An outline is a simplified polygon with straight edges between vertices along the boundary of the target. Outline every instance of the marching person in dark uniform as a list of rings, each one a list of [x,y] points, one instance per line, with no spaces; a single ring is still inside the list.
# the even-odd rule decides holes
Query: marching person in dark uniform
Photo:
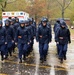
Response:
[[[56,36],[56,34],[58,31],[60,27],[60,19],[57,19],[56,23],[54,25],[54,29],[53,27],[54,32],[54,36]],[[57,56],[59,53],[59,44],[56,44],[57,48]],[[56,43],[56,38],[55,41]]]
[[[20,59],[19,63],[22,63],[22,55],[24,55],[24,61],[26,59],[27,47],[27,46],[29,43],[29,38],[27,29],[25,28],[25,24],[23,20],[22,22],[21,20],[20,25],[17,30],[15,38],[15,42],[17,42],[14,44],[18,44],[19,55],[19,59]]]
[[[36,20],[35,22],[34,18],[32,18],[32,23],[36,28]]]
[[[5,23],[6,35],[6,43],[5,41],[6,47],[6,58],[8,58],[8,55],[12,56],[12,44],[14,41],[14,30],[13,29],[10,25],[10,24],[9,20],[6,20]]]
[[[11,21],[11,26],[14,30],[16,36],[16,32],[19,26],[20,26],[19,19],[20,18],[14,17],[16,18],[12,18]],[[15,41],[14,41],[12,46],[13,54],[15,51],[15,46],[16,48],[15,44]],[[15,40],[15,37],[14,38]]]
[[[34,39],[36,35],[36,27],[33,22],[32,18],[27,19],[29,20],[29,25],[31,29],[31,36],[32,34],[31,40],[31,44],[30,42],[31,48],[31,52],[33,49]]]
[[[27,29],[29,37],[29,40],[30,44],[28,44],[28,48],[27,55],[28,57],[31,51],[31,43],[32,35],[31,35],[33,32],[31,26],[29,24],[29,20],[25,20],[25,28]]]
[[[41,25],[38,27],[37,34],[37,40],[39,43],[39,48],[40,58],[41,62],[46,61],[46,59],[48,51],[48,45],[50,41],[51,43],[51,38],[52,38],[51,34],[51,30],[47,24],[47,20],[43,18],[42,21]]]
[[[20,18],[15,17],[14,20],[15,18],[15,22],[14,27],[16,33],[18,27],[20,26],[19,19]]]
[[[14,25],[15,23],[15,19],[13,17],[10,21],[10,25],[13,29],[15,33]],[[14,42],[12,42],[12,50],[14,54],[15,51],[15,39]],[[15,38],[15,34],[14,37]]]
[[[60,28],[57,33],[56,35],[56,39],[55,37],[57,44],[59,44],[59,50],[60,48],[59,53],[60,63],[63,63],[63,59],[66,60],[66,55],[67,51],[68,43],[71,43],[70,35],[70,31],[69,30],[66,26],[67,26],[65,22],[62,22]]]
[[[1,58],[2,62],[3,61],[5,57],[4,58],[5,52],[5,47],[6,35],[6,31],[4,27],[2,25],[2,21],[0,19],[0,46]]]

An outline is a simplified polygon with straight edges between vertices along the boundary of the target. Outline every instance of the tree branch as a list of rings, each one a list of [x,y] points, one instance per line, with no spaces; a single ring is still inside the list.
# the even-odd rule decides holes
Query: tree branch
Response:
[[[3,4],[1,4],[1,5],[3,9]]]
[[[5,1],[4,8],[6,7],[7,3],[7,1]]]
[[[65,11],[67,9],[70,4],[71,4],[72,0],[70,0],[68,4],[64,9]]]
[[[57,0],[57,1],[60,5],[62,8],[63,5]]]

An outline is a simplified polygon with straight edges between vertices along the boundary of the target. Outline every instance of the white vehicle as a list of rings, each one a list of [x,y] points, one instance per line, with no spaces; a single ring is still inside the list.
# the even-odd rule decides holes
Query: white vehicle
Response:
[[[2,12],[2,16],[3,26],[4,24],[6,19],[11,18],[18,17],[20,22],[21,19],[22,20],[27,20],[29,18],[29,14],[25,12],[21,11],[15,11],[17,12],[13,11],[11,12]]]

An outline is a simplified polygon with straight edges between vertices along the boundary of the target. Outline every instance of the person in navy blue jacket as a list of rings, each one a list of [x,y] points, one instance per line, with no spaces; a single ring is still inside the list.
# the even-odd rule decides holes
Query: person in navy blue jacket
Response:
[[[60,27],[60,19],[57,19],[55,24],[54,25],[54,29],[53,27],[54,33],[54,39],[56,35],[56,34],[58,31]],[[59,44],[56,44],[57,48],[57,56],[59,53]],[[55,41],[56,43],[56,38]]]
[[[30,45],[31,45],[30,51],[31,50],[32,52],[33,49],[34,39],[36,35],[36,27],[33,22],[32,18],[27,19],[29,20],[29,25],[31,29],[32,32],[31,33],[32,36]]]
[[[15,21],[15,20],[13,17],[10,21],[10,25],[13,29],[16,34],[14,27]],[[14,42],[12,44],[12,51],[14,54],[15,50],[15,46],[16,48],[15,43],[15,34],[14,36]]]
[[[57,33],[56,35],[56,39],[55,37],[57,44],[59,44],[59,50],[60,48],[59,53],[60,63],[63,63],[63,59],[66,60],[66,55],[67,51],[68,43],[71,43],[70,35],[70,31],[69,30],[66,26],[67,26],[65,22],[62,22],[60,28]]]
[[[51,29],[50,28],[47,24],[47,20],[44,18],[43,17],[41,25],[40,25],[37,30],[37,33],[36,38],[38,43],[39,41],[39,48],[40,58],[41,62],[46,61],[47,54],[48,50],[48,46],[49,42],[51,42],[52,37],[51,33]]]
[[[20,19],[16,17],[15,18],[14,17],[15,21],[14,27],[15,33],[20,25],[19,20]]]
[[[6,35],[6,43],[5,41],[6,47],[6,58],[8,58],[8,55],[12,56],[12,44],[14,41],[14,30],[13,29],[10,25],[10,24],[9,20],[6,20],[5,23]]]
[[[30,44],[28,44],[28,48],[27,55],[28,57],[31,51],[31,43],[33,31],[32,28],[29,23],[29,20],[25,20],[25,28],[27,29],[29,37],[29,40]]]
[[[0,46],[1,58],[2,62],[3,61],[5,57],[4,58],[5,52],[5,46],[6,36],[6,32],[5,34],[6,31],[4,27],[2,25],[2,21],[0,19]]]
[[[60,19],[57,19],[55,24],[54,25],[54,29],[53,27],[54,33],[56,33],[58,27],[59,29],[60,25]]]
[[[35,22],[34,18],[32,18],[32,22],[35,27],[36,27],[36,20]]]
[[[24,55],[24,61],[26,58],[27,46],[29,43],[29,38],[27,28],[26,30],[24,21],[21,21],[20,23],[20,27],[18,27],[15,38],[15,42],[17,42],[15,44],[19,43],[18,44],[19,56],[20,61],[18,62],[21,63],[22,63],[22,55]]]

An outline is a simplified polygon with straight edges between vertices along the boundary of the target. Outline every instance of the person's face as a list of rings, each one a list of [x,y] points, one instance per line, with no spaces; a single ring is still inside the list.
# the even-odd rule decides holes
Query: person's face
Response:
[[[7,24],[6,22],[6,26],[9,26],[8,22]]]
[[[2,27],[1,23],[0,26],[1,27]]]
[[[11,22],[11,26],[13,23],[14,22]]]
[[[21,27],[24,27],[24,24],[21,24]]]
[[[47,23],[46,22],[42,22],[43,26],[46,26]]]
[[[65,28],[65,26],[63,25],[60,27]]]
[[[29,23],[32,24],[32,22]]]
[[[17,20],[16,18],[16,22],[19,22],[18,18]]]
[[[30,23],[25,23],[25,26],[28,26],[29,24]]]

